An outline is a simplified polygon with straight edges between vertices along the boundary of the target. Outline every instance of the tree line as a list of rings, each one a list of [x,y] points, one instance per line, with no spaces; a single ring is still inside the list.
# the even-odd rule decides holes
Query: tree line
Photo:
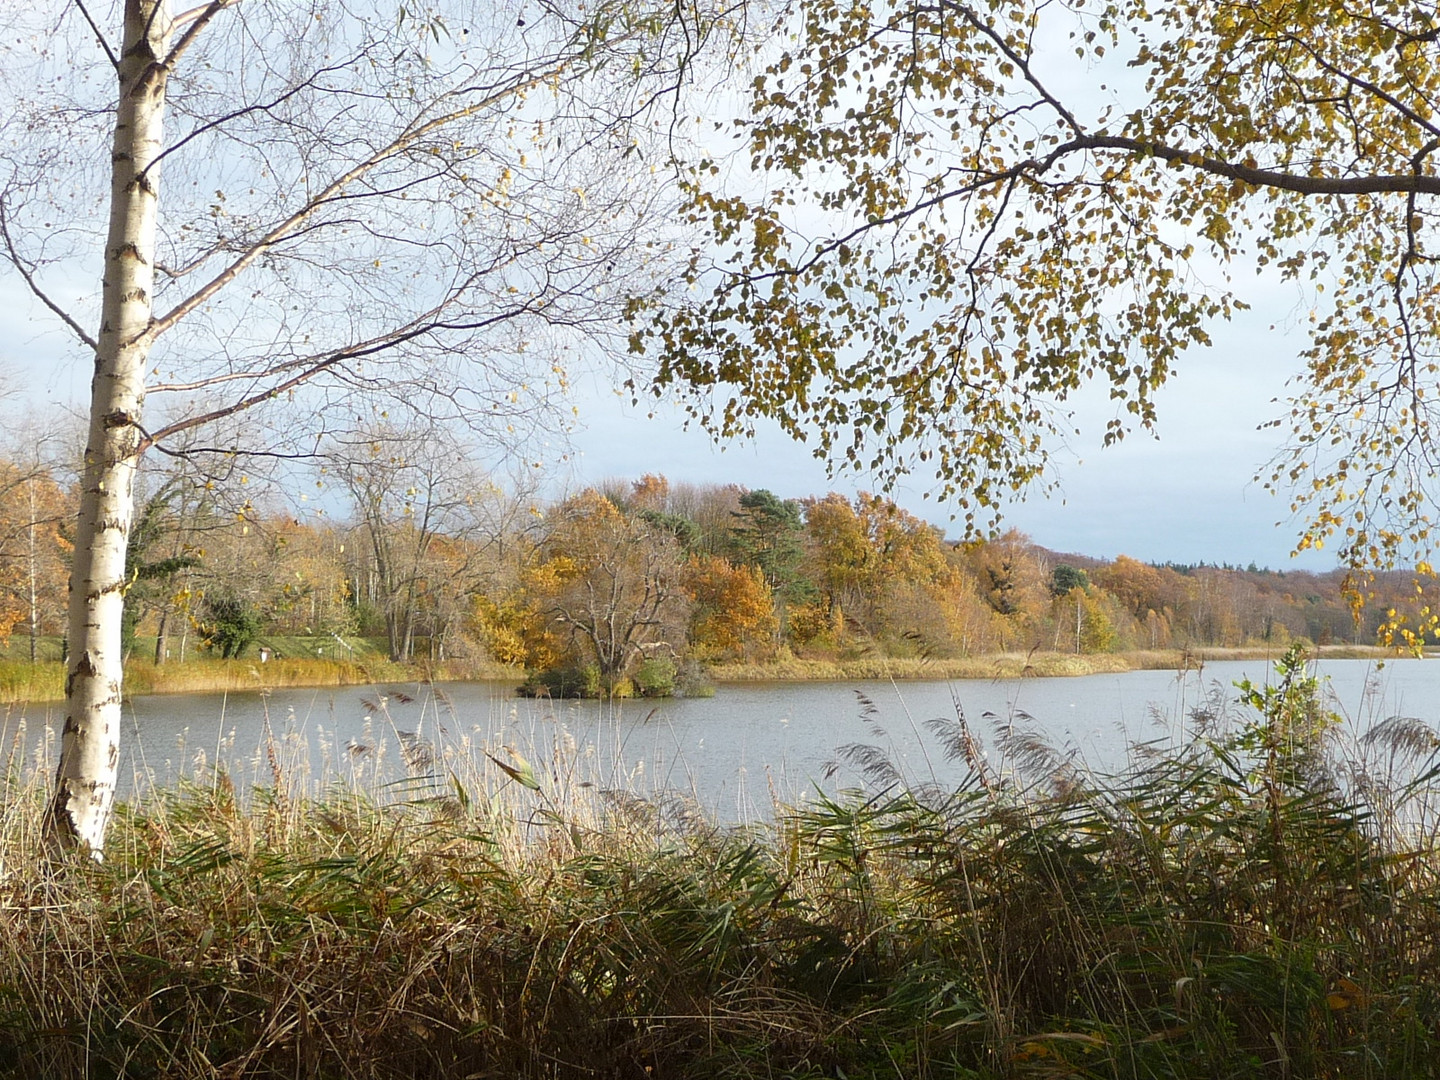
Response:
[[[334,462],[321,473],[335,484],[330,510],[301,518],[276,500],[258,504],[187,471],[149,478],[130,538],[124,626],[126,655],[154,661],[252,654],[256,648],[337,656],[376,646],[401,663],[487,659],[530,669],[534,688],[564,693],[669,691],[685,664],[761,664],[788,656],[842,659],[871,655],[942,659],[1027,650],[1098,654],[1118,650],[1374,642],[1378,622],[1405,599],[1406,580],[1385,581],[1359,622],[1342,594],[1342,574],[1149,564],[1122,554],[1108,560],[1051,552],[1017,531],[961,543],[881,495],[834,493],[794,500],[732,484],[674,484],[661,475],[609,482],[548,501],[472,472],[377,451],[367,459]],[[0,474],[0,633],[26,643],[19,653],[36,659],[62,635],[75,493],[44,468],[4,461]]]

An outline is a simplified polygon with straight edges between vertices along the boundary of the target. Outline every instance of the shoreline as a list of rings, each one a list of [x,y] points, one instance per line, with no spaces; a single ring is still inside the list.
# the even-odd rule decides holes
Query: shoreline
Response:
[[[1189,670],[1213,661],[1278,659],[1285,649],[1260,647],[1218,648],[1149,650],[1080,655],[1054,652],[1006,653],[946,660],[870,657],[837,660],[792,658],[768,663],[709,664],[706,678],[717,685],[769,682],[900,681],[1075,677],[1143,670]],[[200,661],[161,665],[136,660],[126,670],[126,696],[215,693],[296,688],[314,688],[420,682],[523,682],[525,671],[493,663],[458,662],[404,665],[385,660],[345,661],[296,658],[273,660],[263,665],[254,660]],[[63,669],[58,661],[26,662],[0,662],[0,705],[63,701]],[[1413,658],[1376,646],[1320,646],[1314,659],[1400,660]]]
[[[1144,670],[1191,670],[1213,661],[1252,660],[1274,661],[1284,654],[1285,647],[1200,648],[1196,649],[1134,650],[1113,653],[1081,654],[1046,652],[1013,652],[946,660],[870,657],[842,660],[791,659],[767,664],[715,664],[708,667],[709,678],[717,684],[757,682],[816,682],[855,679],[897,681],[1076,677]],[[1317,648],[1313,659],[1356,659],[1384,661],[1413,658],[1378,646],[1339,645]]]
[[[449,662],[434,664],[400,664],[385,659],[347,660],[280,658],[261,664],[257,659],[203,660],[157,666],[147,661],[133,661],[125,667],[124,697],[183,694],[224,693],[281,689],[316,688],[438,681],[523,681],[524,671],[495,663]],[[57,661],[26,662],[0,661],[0,705],[63,701],[64,667]]]

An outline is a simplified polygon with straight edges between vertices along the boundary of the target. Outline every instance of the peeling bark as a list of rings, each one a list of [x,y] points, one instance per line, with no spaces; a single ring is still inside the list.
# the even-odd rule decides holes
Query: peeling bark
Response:
[[[111,206],[88,432],[68,612],[67,710],[54,795],[46,821],[47,838],[53,849],[80,847],[99,859],[113,802],[118,767],[122,685],[121,612],[126,582],[125,554],[133,510],[132,488],[140,451],[145,366],[151,344],[158,182],[158,170],[152,166],[161,153],[170,23],[167,0],[125,0],[123,49],[118,64],[119,95],[113,144]]]

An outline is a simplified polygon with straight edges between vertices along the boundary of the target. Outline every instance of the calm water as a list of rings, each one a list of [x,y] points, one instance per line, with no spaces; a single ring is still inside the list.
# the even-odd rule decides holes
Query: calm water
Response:
[[[1217,693],[1234,702],[1236,679],[1265,680],[1270,669],[1264,661],[1210,662],[1200,673],[1145,672],[1052,679],[725,685],[713,698],[650,702],[535,702],[514,697],[512,684],[479,683],[140,697],[127,702],[122,756],[122,792],[204,770],[222,759],[237,777],[267,784],[277,768],[293,781],[382,780],[405,775],[405,752],[419,771],[464,771],[486,752],[513,764],[512,749],[534,764],[543,783],[555,772],[602,786],[692,791],[718,817],[737,820],[765,814],[774,794],[791,800],[816,787],[854,786],[860,777],[838,751],[848,743],[876,745],[913,780],[949,782],[961,776],[925,729],[925,721],[962,712],[993,758],[996,732],[1009,724],[1033,731],[1095,769],[1116,767],[1133,741],[1189,739],[1191,710]],[[1327,661],[1318,666],[1335,707],[1355,733],[1394,714],[1416,717],[1440,728],[1440,662],[1404,660],[1377,666],[1367,661]],[[4,719],[4,752],[34,761],[55,747],[56,707],[34,706]]]

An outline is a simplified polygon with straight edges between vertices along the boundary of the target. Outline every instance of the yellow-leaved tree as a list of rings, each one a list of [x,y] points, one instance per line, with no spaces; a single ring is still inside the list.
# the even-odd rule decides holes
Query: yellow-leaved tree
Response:
[[[760,569],[754,566],[736,566],[720,556],[694,555],[687,564],[684,573],[684,585],[692,600],[689,633],[690,649],[699,656],[719,659],[742,658],[773,649],[779,626],[772,591]]]
[[[1083,384],[1101,382],[1118,404],[1106,440],[1154,423],[1153,397],[1188,348],[1208,343],[1208,327],[1246,302],[1231,275],[1262,270],[1308,293],[1311,335],[1281,418],[1291,432],[1267,479],[1292,492],[1301,548],[1337,543],[1358,602],[1371,570],[1405,563],[1432,578],[1440,297],[1436,196],[1440,194],[1440,17],[1434,4],[1324,0],[879,1],[791,0],[735,130],[759,178],[701,159],[689,174],[689,218],[709,232],[690,265],[691,293],[638,306],[632,348],[659,358],[655,392],[680,391],[714,432],[744,432],[763,418],[812,437],[829,460],[890,478],[918,470],[977,527],[989,524],[1008,493],[1045,478],[1048,437],[1064,427],[1066,402]],[[1434,613],[1394,628],[1410,642],[1437,628]]]

